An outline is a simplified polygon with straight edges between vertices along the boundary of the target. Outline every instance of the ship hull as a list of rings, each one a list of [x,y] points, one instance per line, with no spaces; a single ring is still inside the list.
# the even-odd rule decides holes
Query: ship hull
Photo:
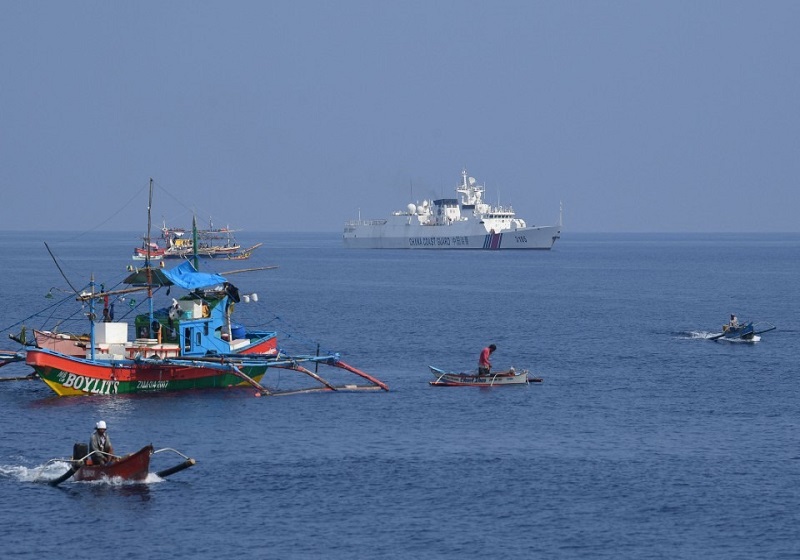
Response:
[[[167,362],[128,360],[110,361],[103,363],[63,355],[41,349],[30,349],[27,353],[26,363],[32,367],[41,379],[59,396],[136,394],[141,393],[168,392],[198,389],[220,388],[247,385],[242,379],[231,371],[215,364],[187,360],[180,364]],[[267,364],[253,367],[242,367],[241,371],[258,383],[267,370]]]
[[[396,249],[467,249],[490,250],[510,249],[549,250],[560,236],[560,226],[529,227],[503,231],[498,233],[479,231],[483,228],[460,228],[461,224],[423,226],[408,224],[394,225],[388,222],[379,224],[365,222],[349,226],[343,236],[344,246],[350,248]]]

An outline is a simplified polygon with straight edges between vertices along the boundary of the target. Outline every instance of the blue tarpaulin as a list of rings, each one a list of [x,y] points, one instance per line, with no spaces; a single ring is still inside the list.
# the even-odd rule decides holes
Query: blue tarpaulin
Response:
[[[163,273],[173,284],[185,289],[190,290],[220,285],[226,282],[225,278],[217,274],[201,272],[196,271],[190,261],[185,261],[180,265],[170,270],[164,270]]]

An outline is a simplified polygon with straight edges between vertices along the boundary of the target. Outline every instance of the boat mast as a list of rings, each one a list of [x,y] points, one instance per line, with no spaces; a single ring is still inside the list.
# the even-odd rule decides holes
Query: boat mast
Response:
[[[147,294],[149,305],[149,327],[148,325],[149,338],[154,338],[153,325],[153,320],[154,314],[152,294],[152,273],[150,259],[150,240],[151,218],[151,212],[153,192],[153,179],[150,177],[149,188],[149,198],[147,210],[148,223],[147,224],[147,250],[145,264],[147,279]]]
[[[94,297],[91,297],[89,304],[90,333],[90,358],[93,362],[95,359],[95,328]],[[94,296],[95,288],[94,273],[92,273],[89,286],[91,291],[91,295]]]
[[[193,214],[192,231],[193,262],[194,267],[197,272],[199,270],[198,251],[198,238],[196,222],[196,215]]]

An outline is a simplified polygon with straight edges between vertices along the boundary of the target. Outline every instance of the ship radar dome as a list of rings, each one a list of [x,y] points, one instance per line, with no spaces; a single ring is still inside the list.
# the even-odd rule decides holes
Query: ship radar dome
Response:
[[[476,179],[473,177],[469,177],[468,181],[470,186],[474,186],[476,183]]]
[[[411,214],[415,214],[416,212],[416,207],[413,203],[409,203],[407,206],[408,213]]]

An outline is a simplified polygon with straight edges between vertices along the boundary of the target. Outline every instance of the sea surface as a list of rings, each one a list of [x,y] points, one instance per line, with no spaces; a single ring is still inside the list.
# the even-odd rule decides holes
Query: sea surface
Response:
[[[234,318],[244,325],[278,330],[281,348],[298,353],[339,352],[343,360],[389,384],[390,392],[321,393],[259,398],[248,388],[164,395],[57,398],[40,380],[0,382],[0,555],[6,558],[54,558],[90,555],[121,559],[216,558],[648,559],[800,559],[800,330],[800,235],[598,235],[565,233],[550,252],[441,252],[343,249],[339,234],[286,234],[242,232],[241,244],[265,243],[248,262],[201,261],[204,270],[217,271],[275,265],[276,269],[230,275],[243,294],[258,293],[257,302],[237,304]],[[0,349],[18,349],[6,334],[72,319],[88,325],[66,282],[80,289],[93,278],[110,290],[125,276],[136,233],[0,232],[0,259],[4,281]],[[197,466],[162,480],[152,474],[145,484],[67,482],[56,488],[40,482],[66,469],[49,459],[69,456],[74,442],[86,440],[99,419],[106,420],[116,451],[130,452],[150,443],[195,457]],[[543,383],[488,389],[431,387],[428,365],[461,370],[474,368],[481,348],[495,342],[494,367],[529,368]],[[731,314],[777,326],[756,344],[709,341]],[[0,369],[0,377],[25,376],[30,370],[16,363]],[[133,297],[116,305],[117,317],[127,310]],[[174,297],[158,293],[162,306]],[[269,379],[281,387],[288,379]]]

